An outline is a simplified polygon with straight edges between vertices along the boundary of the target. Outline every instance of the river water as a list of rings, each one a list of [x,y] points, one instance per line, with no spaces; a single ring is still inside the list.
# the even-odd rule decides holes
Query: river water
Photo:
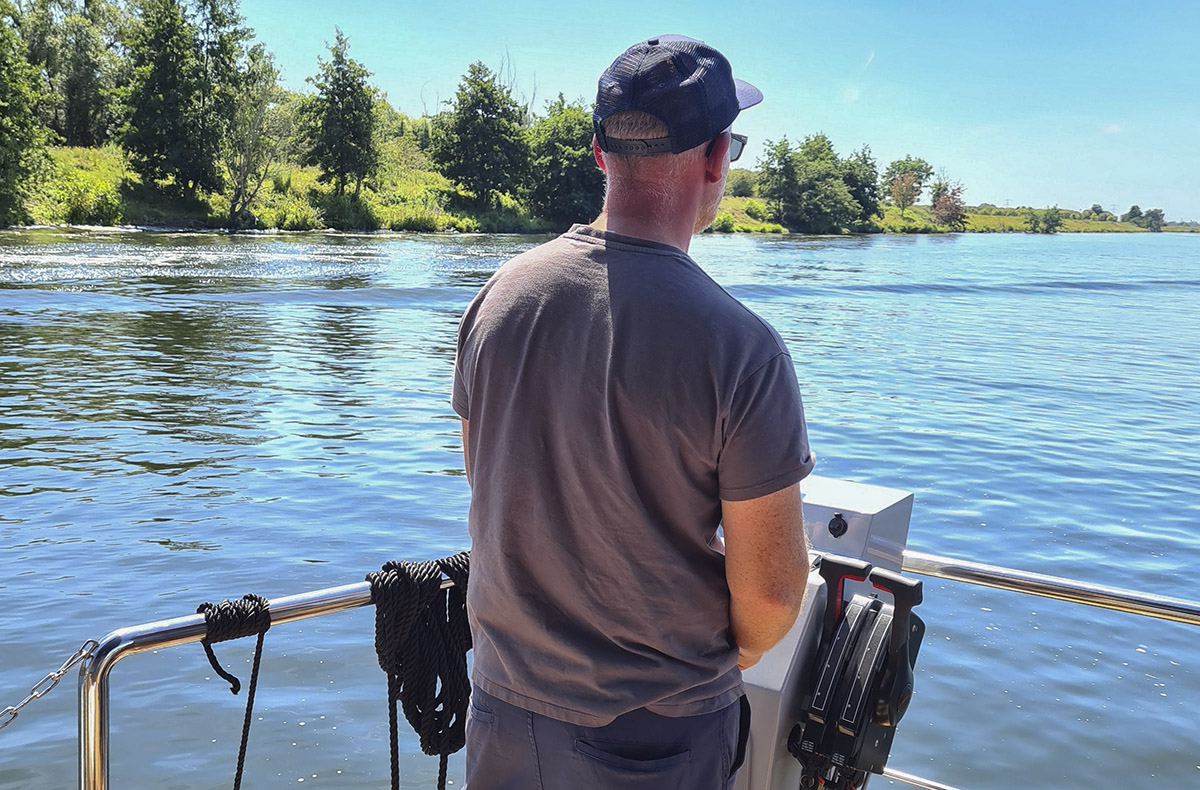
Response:
[[[541,238],[302,235],[230,238],[219,235],[6,231],[0,238],[0,705],[12,704],[84,640],[122,626],[192,613],[199,603],[254,592],[273,597],[356,581],[388,560],[440,557],[467,547],[468,492],[449,394],[456,322],[463,307],[498,264]],[[915,491],[910,548],[1200,600],[1200,238],[1172,234],[843,238],[701,236],[691,253],[716,279],[780,330],[796,361],[821,474]],[[1198,633],[1184,626],[927,579],[923,614],[928,624],[913,704],[897,735],[891,766],[966,788],[1200,786]],[[387,786],[385,685],[371,646],[372,612],[364,610],[276,628],[267,635],[246,786],[360,788]],[[232,697],[196,645],[129,658],[113,674],[113,787],[227,788],[233,774],[244,696]],[[75,784],[74,673],[0,735],[0,788],[66,788]],[[433,788],[437,760],[420,755],[414,735],[404,733],[403,786]],[[253,640],[217,645],[217,656],[246,680]],[[461,754],[451,761],[451,779],[461,785]]]

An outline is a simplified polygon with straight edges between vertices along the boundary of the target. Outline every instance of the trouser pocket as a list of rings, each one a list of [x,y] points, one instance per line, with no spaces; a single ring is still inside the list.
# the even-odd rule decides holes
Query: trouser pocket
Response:
[[[594,790],[690,790],[695,786],[691,773],[691,750],[679,747],[649,747],[644,744],[617,743],[579,737],[575,742],[575,750],[580,759],[579,764],[582,772],[580,786]]]

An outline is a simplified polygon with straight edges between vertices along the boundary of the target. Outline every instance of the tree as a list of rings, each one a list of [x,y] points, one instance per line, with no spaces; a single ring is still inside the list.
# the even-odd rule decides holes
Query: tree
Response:
[[[827,135],[818,133],[807,138],[794,150],[785,138],[776,143],[767,140],[764,158],[760,161],[759,192],[767,200],[772,219],[795,231],[807,233],[838,233],[868,219],[869,215],[855,198],[845,176],[849,172],[855,187],[860,187],[860,179],[865,177],[868,163],[858,154],[847,162],[839,159]]]
[[[965,231],[966,227],[965,206],[963,195],[965,189],[960,182],[951,182],[939,177],[939,182],[934,185],[931,213],[934,222],[960,232]]]
[[[801,232],[825,234],[838,233],[854,224],[863,213],[861,205],[855,200],[843,178],[843,164],[838,157],[830,139],[822,133],[806,137],[794,155],[799,182],[799,198],[794,208],[787,216],[788,226]]]
[[[34,0],[23,4],[20,13],[14,13],[26,45],[26,57],[37,70],[40,96],[38,114],[44,124],[71,145],[96,145],[108,139],[118,121],[112,94],[121,77],[123,59],[119,55],[122,16],[113,3],[102,0]]]
[[[132,69],[131,83],[123,93],[125,120],[119,135],[122,144],[130,154],[133,167],[147,181],[171,178],[184,194],[191,198],[200,188],[211,189],[220,185],[216,159],[220,140],[211,140],[214,124],[202,117],[205,73],[199,58],[198,31],[179,0],[141,0],[138,20],[133,26],[127,46]]]
[[[827,165],[817,163],[804,165],[800,168],[801,182],[801,198],[795,212],[788,216],[788,226],[803,233],[834,234],[839,233],[853,224],[861,213],[861,208],[855,200],[837,172]]]
[[[12,21],[15,10],[6,0],[0,0],[0,226],[25,221],[24,200],[28,183],[37,167],[37,159],[44,150],[46,133],[36,114],[37,99],[37,72],[25,59],[24,46]]]
[[[771,216],[774,221],[783,223],[785,215],[798,201],[800,189],[798,176],[791,146],[785,135],[777,143],[766,139],[764,158],[760,161],[759,194],[767,200]]]
[[[793,149],[785,137],[776,144],[768,140],[759,178],[760,194],[767,199],[772,219],[798,232],[813,233],[837,233],[853,224],[861,215],[862,207],[855,201],[842,177],[842,165],[828,137],[819,133],[805,138],[797,149]]]
[[[1120,222],[1135,222],[1142,217],[1142,212],[1139,206],[1135,204],[1131,206],[1128,212],[1120,216]]]
[[[1060,229],[1063,223],[1062,213],[1056,204],[1042,213],[1041,218],[1041,232],[1047,234],[1054,234]]]
[[[490,204],[494,192],[520,192],[527,182],[530,159],[529,142],[521,125],[523,111],[510,92],[482,62],[475,62],[468,67],[449,109],[436,117],[432,127],[428,152],[443,174],[473,194],[475,203],[481,206]]]
[[[906,208],[915,204],[926,184],[933,177],[933,168],[923,159],[906,155],[904,159],[893,161],[886,170],[883,177],[883,185],[901,210],[902,218]],[[902,200],[895,200],[898,194]]]
[[[735,197],[753,197],[757,186],[757,177],[754,171],[741,168],[732,168],[729,172],[726,183],[725,194]]]
[[[593,129],[591,114],[581,103],[567,103],[561,92],[556,99],[548,104],[546,117],[539,119],[528,132],[532,165],[529,186],[529,202],[537,214],[559,225],[566,225],[575,221],[589,220],[597,215],[603,206],[605,187],[605,176],[594,160],[592,145]]]
[[[914,205],[921,191],[921,186],[916,173],[907,172],[898,175],[889,182],[889,193],[893,202],[900,210],[901,218],[905,217],[906,209]]]
[[[1162,209],[1155,208],[1145,211],[1141,217],[1137,222],[1138,225],[1153,232],[1161,232],[1164,222],[1164,213]]]
[[[851,196],[860,207],[857,223],[865,226],[873,217],[882,215],[881,204],[882,195],[879,186],[879,176],[877,166],[869,146],[866,145],[841,162],[840,169],[842,178]]]
[[[1037,233],[1041,232],[1041,222],[1038,214],[1031,208],[1027,210],[1025,218],[1025,223],[1029,232],[1033,233]]]
[[[237,111],[244,73],[239,67],[247,58],[245,44],[250,32],[241,26],[243,21],[237,11],[236,0],[193,0],[196,6],[196,60],[200,87],[196,95],[195,123],[200,127],[191,147],[190,155],[203,163],[212,163],[213,176],[205,175],[205,186],[212,188],[220,184],[217,163]]]
[[[355,183],[354,196],[358,197],[363,180],[375,172],[379,164],[379,152],[375,131],[376,116],[373,108],[377,90],[367,82],[370,72],[360,63],[347,56],[349,41],[340,29],[335,29],[335,42],[329,46],[330,60],[319,60],[318,74],[308,79],[318,92],[307,100],[303,108],[308,146],[303,163],[320,166],[319,180],[334,183],[336,195],[341,196],[351,178]]]
[[[271,54],[260,44],[250,50],[238,81],[240,86],[222,156],[223,163],[231,181],[232,190],[227,225],[230,230],[238,229],[240,217],[259,192],[290,133],[291,116],[280,106],[282,95],[277,83],[278,72]]]

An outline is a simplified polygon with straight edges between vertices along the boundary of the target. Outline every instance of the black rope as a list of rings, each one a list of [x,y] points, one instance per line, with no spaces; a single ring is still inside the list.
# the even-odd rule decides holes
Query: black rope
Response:
[[[367,575],[376,609],[376,650],[380,666],[387,676],[391,757],[391,788],[399,789],[398,701],[408,722],[419,735],[421,748],[426,755],[440,755],[438,789],[445,790],[448,755],[464,747],[466,716],[471,691],[465,658],[472,645],[466,610],[466,595],[469,572],[469,552],[464,552],[444,559],[424,562],[388,562],[381,570]],[[440,589],[443,574],[455,583],[452,588]]]
[[[241,687],[240,681],[221,667],[214,654],[212,644],[257,634],[258,638],[253,661],[233,789],[240,790],[241,785],[265,633],[270,628],[271,620],[268,600],[255,594],[248,594],[239,600],[222,600],[220,604],[202,603],[196,611],[205,615],[206,635],[201,643],[214,670],[231,685],[231,692],[236,695]]]

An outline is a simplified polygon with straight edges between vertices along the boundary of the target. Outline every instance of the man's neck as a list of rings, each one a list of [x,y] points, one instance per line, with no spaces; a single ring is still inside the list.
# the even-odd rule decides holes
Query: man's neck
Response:
[[[591,227],[601,230],[606,230],[623,235],[666,244],[678,248],[687,254],[695,225],[695,218],[685,221],[682,217],[676,222],[665,224],[650,217],[644,212],[621,210],[621,207],[606,205],[599,217],[591,223]]]

